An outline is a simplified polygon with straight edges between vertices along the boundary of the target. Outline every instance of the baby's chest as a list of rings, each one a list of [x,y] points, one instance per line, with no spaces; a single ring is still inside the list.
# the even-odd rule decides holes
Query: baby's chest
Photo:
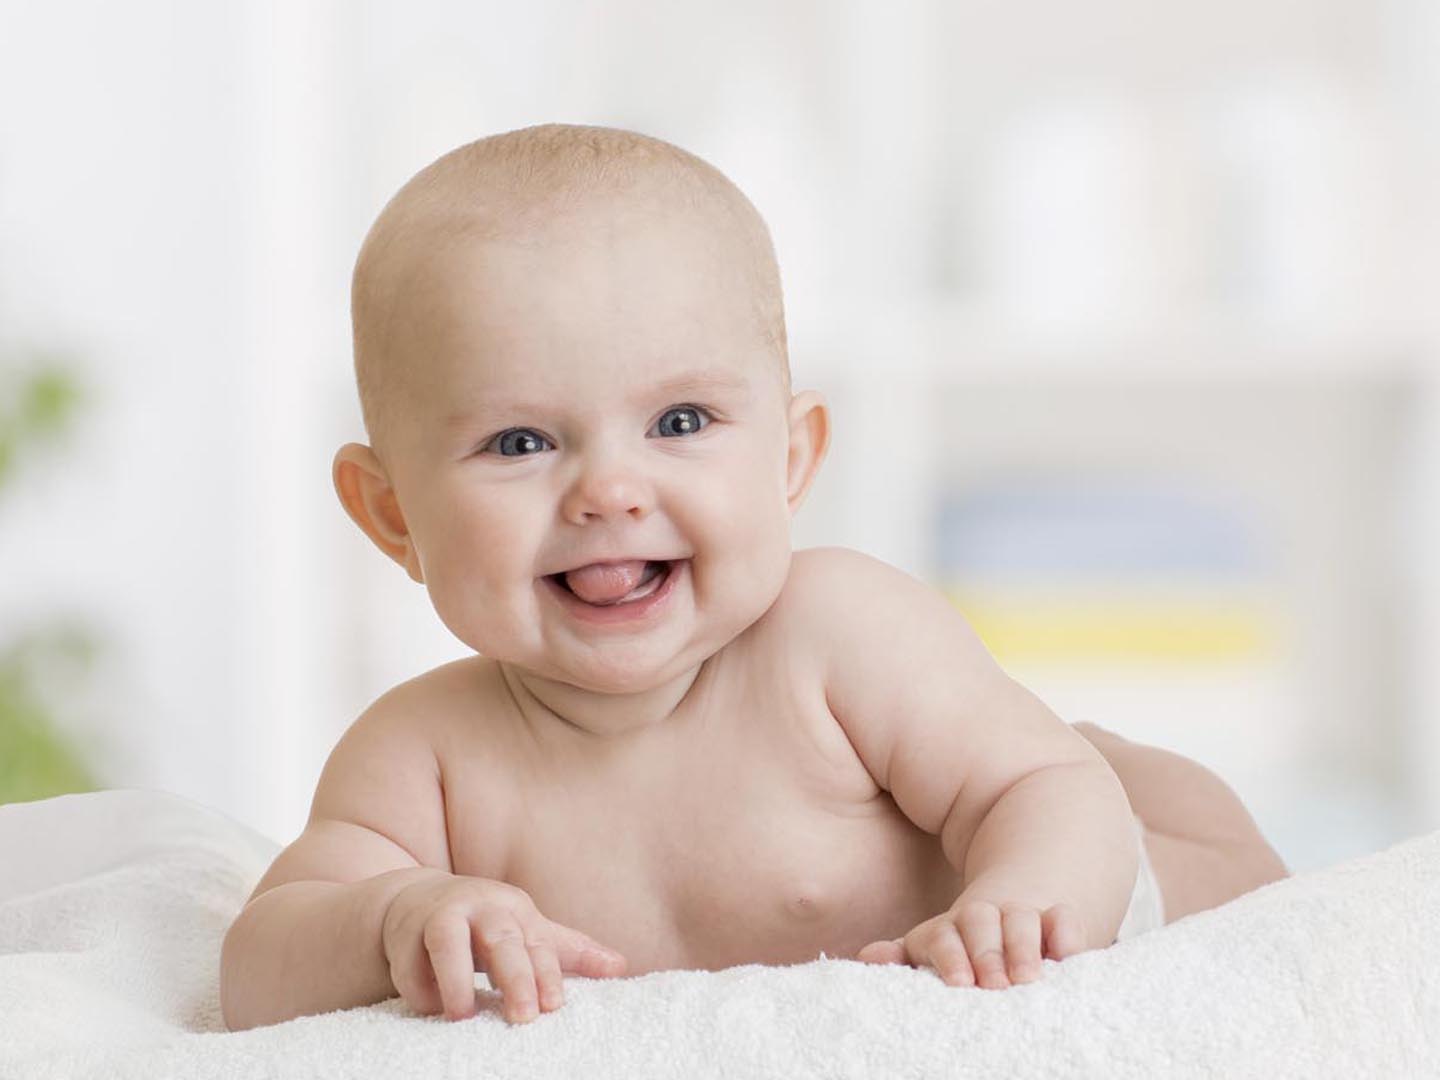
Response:
[[[944,907],[958,892],[958,879],[946,862],[937,839],[912,825],[887,795],[814,758],[792,760],[789,753],[810,751],[771,745],[768,757],[743,754],[700,757],[651,783],[600,792],[586,802],[572,785],[567,796],[529,809],[524,842],[513,848],[507,876],[527,891],[548,917],[588,933],[627,955],[631,972],[680,967],[716,969],[743,963],[795,963],[826,955],[847,956],[874,939],[897,936]]]
[[[664,889],[679,939],[691,966],[711,969],[744,963],[797,963],[816,958],[822,951],[831,956],[848,956],[873,939],[896,936],[932,913],[933,898],[946,890],[942,880],[952,877],[937,839],[918,830],[883,793],[869,804],[846,808],[777,799],[768,804],[760,797],[726,829],[718,825],[688,861],[676,861]]]

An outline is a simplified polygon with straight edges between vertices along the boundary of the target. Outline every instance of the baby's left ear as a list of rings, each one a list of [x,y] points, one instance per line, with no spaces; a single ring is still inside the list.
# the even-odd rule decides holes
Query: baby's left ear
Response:
[[[828,409],[822,396],[817,391],[807,390],[793,396],[788,409],[789,445],[787,464],[787,499],[791,513],[798,510],[828,450],[830,427]]]

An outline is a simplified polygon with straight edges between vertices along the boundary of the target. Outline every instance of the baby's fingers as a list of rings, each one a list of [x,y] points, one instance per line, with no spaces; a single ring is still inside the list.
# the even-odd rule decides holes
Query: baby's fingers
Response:
[[[1041,974],[1041,914],[1033,908],[1014,907],[1002,909],[1002,934],[1009,977],[1015,983],[1027,983],[1039,979]]]
[[[864,963],[877,964],[893,964],[906,962],[906,953],[902,939],[874,941],[861,949],[856,955],[857,960]]]
[[[1057,904],[1046,910],[1041,917],[1042,931],[1044,943],[1044,956],[1049,959],[1062,960],[1069,956],[1085,951],[1085,927],[1078,913],[1069,904]]]
[[[474,967],[469,928],[463,915],[457,914],[436,914],[425,923],[421,935],[438,990],[441,1006],[447,1019],[456,1020],[471,1017],[474,1012]]]
[[[547,944],[529,945],[529,953],[535,976],[539,997],[539,1005],[542,1011],[552,1011],[560,1007],[564,1001],[563,977],[560,964],[553,947]]]
[[[946,919],[941,921],[924,924],[920,932],[925,936],[912,943],[907,937],[907,948],[914,962],[929,964],[948,985],[969,987],[975,985],[975,974],[965,946],[953,923]]]
[[[477,962],[487,974],[492,986],[502,994],[504,1018],[511,1023],[531,1021],[539,1014],[535,973],[522,929],[512,913],[498,906],[485,908],[474,916],[472,926]]]
[[[397,950],[391,955],[390,970],[391,980],[395,990],[416,1014],[426,1016],[444,1012],[444,1006],[433,971],[433,963],[423,941],[418,937],[413,940],[413,947]]]
[[[955,921],[973,969],[977,985],[983,988],[1007,988],[1010,984],[1006,968],[1000,910],[995,904],[982,901],[972,901],[960,905]]]
[[[599,943],[582,932],[551,922],[549,926],[549,936],[552,941],[559,965],[563,972],[590,978],[603,978],[623,975],[627,967],[627,960],[622,954]]]

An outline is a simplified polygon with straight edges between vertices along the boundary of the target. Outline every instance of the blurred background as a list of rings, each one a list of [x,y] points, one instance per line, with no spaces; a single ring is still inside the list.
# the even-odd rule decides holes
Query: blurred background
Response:
[[[1440,826],[1440,4],[1422,0],[835,0],[428,2],[292,0],[0,2],[0,802],[95,786],[163,788],[217,807],[285,843],[301,829],[324,756],[350,721],[388,686],[462,653],[415,586],[345,519],[329,483],[333,449],[363,435],[350,367],[347,279],[364,230],[399,184],[443,151],[486,134],[551,120],[626,126],[674,141],[717,164],[749,194],[771,225],[785,279],[794,381],[831,399],[837,443],[796,529],[797,544],[853,545],[925,578],[952,596],[1006,666],[1060,712],[1195,756],[1231,781],[1294,869],[1316,868]]]

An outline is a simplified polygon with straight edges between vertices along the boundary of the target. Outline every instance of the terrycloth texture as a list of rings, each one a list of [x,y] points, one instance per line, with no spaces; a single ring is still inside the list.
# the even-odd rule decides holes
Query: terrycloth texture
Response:
[[[785,968],[750,966],[719,972],[666,972],[620,981],[569,980],[565,1007],[515,1029],[499,1018],[492,995],[475,1019],[454,1024],[409,1016],[398,1000],[241,1033],[218,1033],[217,958],[223,931],[276,848],[211,810],[155,792],[116,791],[0,807],[0,1078],[417,1077],[1103,1077],[1420,1077],[1440,1074],[1440,833],[1409,841],[1383,853],[1274,885],[1215,910],[1057,965],[1048,962],[1043,982],[1005,991],[950,988],[928,971],[827,960]]]

